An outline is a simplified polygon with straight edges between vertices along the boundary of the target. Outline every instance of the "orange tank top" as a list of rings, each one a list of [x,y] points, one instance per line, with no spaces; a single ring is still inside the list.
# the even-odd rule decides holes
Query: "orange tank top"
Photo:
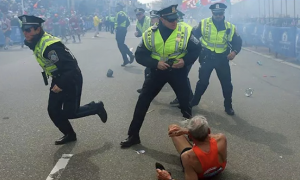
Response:
[[[192,148],[197,157],[202,165],[203,173],[199,174],[198,173],[198,178],[208,178],[218,174],[224,170],[226,165],[226,162],[222,163],[219,163],[218,156],[218,152],[217,143],[215,139],[214,138],[210,138],[210,148],[209,152],[205,152],[203,151],[198,147],[194,145],[193,148]]]

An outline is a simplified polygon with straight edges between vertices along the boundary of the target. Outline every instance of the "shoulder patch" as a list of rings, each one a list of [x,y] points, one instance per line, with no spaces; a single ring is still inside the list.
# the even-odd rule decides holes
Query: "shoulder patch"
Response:
[[[201,42],[193,35],[191,35],[190,40],[196,44],[197,45]]]
[[[55,50],[51,50],[48,54],[48,59],[52,61],[54,63],[58,62],[59,60],[58,56]]]

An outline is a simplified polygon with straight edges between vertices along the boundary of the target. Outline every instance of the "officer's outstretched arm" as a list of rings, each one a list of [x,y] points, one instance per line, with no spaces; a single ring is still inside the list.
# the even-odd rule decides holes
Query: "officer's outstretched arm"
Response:
[[[146,67],[151,68],[157,68],[158,62],[158,60],[153,59],[151,56],[152,52],[147,49],[144,44],[143,39],[137,48],[135,54],[135,58],[137,62],[138,63]]]
[[[194,63],[197,59],[199,56],[201,48],[201,44],[199,40],[198,40],[192,33],[188,42],[187,49],[187,54],[183,57],[185,64],[186,65],[190,65]]]
[[[232,47],[232,50],[236,52],[237,55],[241,50],[242,46],[242,40],[238,33],[235,31],[235,32],[232,39],[231,43]]]

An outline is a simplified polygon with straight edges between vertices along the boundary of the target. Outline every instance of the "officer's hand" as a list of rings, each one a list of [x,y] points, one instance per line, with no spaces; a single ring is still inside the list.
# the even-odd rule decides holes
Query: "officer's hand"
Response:
[[[172,68],[180,68],[184,67],[184,63],[185,64],[183,59],[176,59],[179,61],[175,64],[173,64]]]
[[[51,90],[52,92],[57,93],[61,92],[63,90],[61,89],[56,85],[55,84]]]
[[[165,70],[169,68],[170,66],[168,64],[163,61],[159,61],[157,67],[159,70]]]
[[[136,31],[134,34],[136,37],[140,34]]]
[[[233,60],[234,59],[236,55],[235,51],[233,51],[227,56],[228,60]]]

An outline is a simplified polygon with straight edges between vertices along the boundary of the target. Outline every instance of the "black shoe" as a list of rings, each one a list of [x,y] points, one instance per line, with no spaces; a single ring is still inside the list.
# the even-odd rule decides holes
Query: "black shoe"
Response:
[[[101,101],[97,103],[98,109],[98,113],[97,114],[100,118],[103,123],[106,123],[107,119],[107,113],[104,107],[104,105],[102,101]]]
[[[161,164],[157,162],[155,164],[156,169],[165,170],[164,166]]]
[[[233,109],[231,108],[226,108],[225,111],[227,114],[233,116],[235,113]]]
[[[157,162],[155,164],[155,168],[161,170],[165,170],[164,166],[161,164]],[[171,172],[167,171],[170,175],[172,175]]]
[[[177,98],[175,99],[171,102],[170,103],[171,106],[177,106],[178,107],[179,106],[179,102]]]
[[[138,135],[136,136],[130,136],[126,139],[120,143],[122,149],[123,148],[127,148],[137,144],[140,144],[141,142],[139,137]]]
[[[192,108],[196,106],[198,106],[199,103],[197,104],[192,101],[190,101],[190,105]]]
[[[140,93],[142,92],[142,89],[138,89],[137,92]]]
[[[131,65],[134,61],[135,57],[133,54],[130,58],[129,64],[130,63]]]
[[[127,65],[128,64],[130,63],[128,62],[124,62],[121,66],[123,67]]]
[[[60,140],[55,141],[55,145],[62,145],[67,143],[72,142],[77,140],[76,135],[75,133],[71,134],[68,134],[59,139]]]

